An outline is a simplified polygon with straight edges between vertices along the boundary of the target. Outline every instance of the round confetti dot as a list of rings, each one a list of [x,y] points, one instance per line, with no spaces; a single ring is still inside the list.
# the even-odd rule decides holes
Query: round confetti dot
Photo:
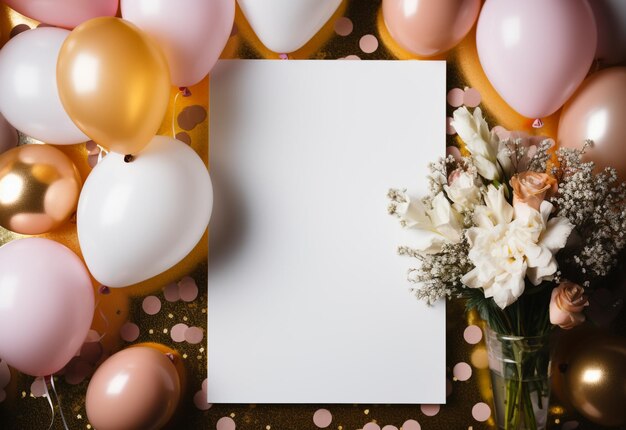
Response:
[[[195,405],[197,409],[204,411],[210,409],[212,406],[212,404],[208,403],[206,393],[203,391],[198,391],[194,396],[193,400]]]
[[[2,403],[6,398],[6,392],[2,389],[0,389],[0,403]]]
[[[482,331],[479,326],[474,325],[470,325],[464,330],[464,334],[463,335],[466,342],[470,344],[475,344],[479,343],[482,338]]]
[[[156,315],[160,311],[161,307],[161,301],[155,296],[149,296],[144,299],[142,303],[142,307],[145,313],[149,315]]]
[[[396,427],[392,425],[387,425],[383,427],[382,430],[398,430],[397,427]]]
[[[75,385],[79,384],[86,378],[90,375],[92,371],[92,367],[82,359],[71,360],[73,361],[66,367],[65,380],[69,385]]]
[[[180,298],[179,287],[176,283],[172,283],[164,287],[163,291],[165,299],[169,302],[177,302]]]
[[[415,420],[411,420],[413,419],[403,422],[405,423],[402,426],[402,430],[421,430],[421,427],[419,423]]]
[[[573,421],[568,421],[563,424],[562,429],[563,430],[573,430],[578,429],[580,425],[578,421],[572,420]]]
[[[488,354],[486,348],[479,348],[473,351],[471,355],[470,360],[473,366],[478,369],[486,369],[488,366]]]
[[[440,410],[440,405],[433,404],[430,404],[426,405],[421,405],[420,408],[423,414],[430,417],[434,416],[438,414]]]
[[[456,379],[460,381],[466,381],[470,378],[472,374],[472,370],[469,364],[468,364],[464,362],[460,362],[455,365],[453,369],[453,374]]]
[[[81,359],[88,363],[95,364],[99,361],[103,353],[103,349],[102,345],[98,342],[91,342],[87,343],[84,343],[81,349],[80,354]]]
[[[453,122],[453,118],[451,117],[447,117],[446,120],[446,133],[449,135],[455,135],[456,133],[456,131],[452,123]]]
[[[208,380],[209,379],[205,378],[202,383],[201,388],[204,393],[207,393],[207,388]]]
[[[35,379],[31,385],[30,389],[31,393],[34,397],[41,397],[45,395],[46,393],[46,385],[45,380],[41,377],[39,377]]]
[[[374,35],[368,34],[363,36],[362,36],[359,42],[359,46],[361,50],[365,53],[370,54],[374,52],[378,49],[378,44],[379,46],[378,40]]]
[[[471,107],[473,108],[478,106],[480,104],[481,100],[481,96],[479,92],[479,91],[474,88],[469,88],[464,91],[463,102],[466,106]]]
[[[349,60],[360,60],[361,58],[359,56],[355,55],[349,55],[345,57],[342,59]]]
[[[463,104],[464,96],[464,92],[462,89],[458,88],[452,88],[447,94],[447,101],[450,106],[454,107],[458,107],[462,105]]]
[[[8,364],[4,361],[0,361],[0,388],[4,388],[5,387],[9,384],[11,377],[10,368],[9,370]]]
[[[474,419],[480,422],[484,422],[490,417],[491,413],[491,408],[485,403],[481,402],[474,405],[472,409],[472,415]]]
[[[380,428],[376,423],[370,422],[371,423],[367,423],[362,429],[363,430],[380,430]]]
[[[331,424],[332,420],[332,416],[331,412],[326,409],[318,409],[313,416],[313,421],[315,425],[319,428],[326,428]]]
[[[190,277],[184,277],[179,283],[179,294],[181,299],[186,302],[190,302],[196,299],[198,295],[198,288],[194,279]]]
[[[183,342],[185,339],[185,334],[188,328],[189,327],[185,324],[181,323],[174,325],[170,331],[170,333],[171,337],[174,342]]]
[[[221,417],[217,422],[216,426],[216,430],[234,430],[236,429],[236,425],[233,419],[229,417]]]
[[[459,148],[458,148],[454,146],[448,146],[446,149],[446,156],[451,155],[453,156],[455,160],[460,161],[462,158],[461,152],[460,152]]]
[[[345,17],[341,17],[336,20],[334,25],[334,29],[337,34],[341,36],[347,36],[352,33],[353,29],[353,22],[349,18]]]
[[[191,344],[197,344],[201,342],[203,338],[203,332],[202,328],[198,327],[191,327],[186,330],[185,329],[184,337],[187,342]]]
[[[140,331],[139,327],[135,323],[127,322],[121,327],[120,331],[120,335],[123,340],[127,342],[133,342],[139,337]]]
[[[101,336],[100,333],[95,330],[89,330],[85,340],[85,343],[91,343],[98,342],[101,340]]]

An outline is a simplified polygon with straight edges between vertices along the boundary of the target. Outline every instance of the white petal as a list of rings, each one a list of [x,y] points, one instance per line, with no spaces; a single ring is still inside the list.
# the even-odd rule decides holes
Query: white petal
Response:
[[[548,221],[546,228],[541,238],[540,243],[554,253],[563,248],[567,242],[567,240],[575,226],[567,218],[561,217],[554,217]]]
[[[473,153],[472,158],[480,176],[488,180],[499,179],[500,175],[496,165],[491,161],[481,155],[474,155]]]
[[[433,254],[441,252],[442,246],[446,241],[443,236],[430,230],[414,228],[411,231],[411,236],[409,240],[411,240],[411,247],[427,254]]]
[[[485,286],[485,282],[482,278],[481,280],[480,271],[477,267],[468,272],[461,278],[461,282],[468,287],[473,288],[481,288]]]
[[[527,271],[527,275],[531,283],[536,286],[541,284],[544,280],[545,281],[553,279],[553,274],[557,272],[558,266],[555,259],[553,257],[548,264],[542,266],[534,267],[530,267]]]

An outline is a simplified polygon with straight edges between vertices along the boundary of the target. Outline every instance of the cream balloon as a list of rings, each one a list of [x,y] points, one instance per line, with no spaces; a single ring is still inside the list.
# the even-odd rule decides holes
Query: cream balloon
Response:
[[[148,146],[130,162],[126,162],[123,154],[109,153],[93,170],[85,182],[79,200],[77,216],[78,238],[85,262],[93,276],[103,285],[116,288],[128,286],[146,280],[163,272],[182,260],[194,247],[202,237],[210,218],[213,199],[212,185],[206,167],[198,155],[187,145],[177,140],[163,136],[155,136]]]
[[[269,49],[278,53],[289,53],[297,50],[307,43],[326,23],[341,4],[341,0],[237,0],[243,13],[256,34],[264,45]]]
[[[64,42],[71,32],[63,29],[45,27],[22,32],[10,40],[0,51],[0,110],[8,122],[27,135],[50,144],[73,144],[90,140],[72,121],[63,107],[58,93],[56,75],[57,57]]]

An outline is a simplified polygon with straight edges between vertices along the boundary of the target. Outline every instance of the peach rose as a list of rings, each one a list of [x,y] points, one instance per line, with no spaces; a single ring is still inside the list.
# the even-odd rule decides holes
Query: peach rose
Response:
[[[584,288],[575,283],[569,281],[565,281],[553,290],[549,307],[550,322],[564,329],[570,329],[584,322],[586,317],[582,312],[584,308],[589,305],[587,296],[584,293]]]
[[[548,193],[552,193],[556,191],[557,183],[555,179],[546,173],[540,173],[528,171],[514,175],[509,182],[513,189],[514,197],[514,206],[520,203],[524,203],[538,211],[542,202]]]

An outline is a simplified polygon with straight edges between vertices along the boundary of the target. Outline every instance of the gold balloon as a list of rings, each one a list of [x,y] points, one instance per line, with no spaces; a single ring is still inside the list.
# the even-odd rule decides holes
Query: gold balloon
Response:
[[[49,145],[27,144],[12,149],[0,155],[0,225],[9,230],[22,234],[33,235],[45,233],[59,226],[75,212],[81,185],[80,175],[72,162],[64,153]]]
[[[626,424],[626,338],[605,337],[585,344],[572,357],[565,373],[565,384],[569,394],[569,399],[579,412],[593,422],[606,426],[618,426]]]
[[[109,150],[125,154],[135,154],[147,145],[159,128],[168,105],[170,90],[169,70],[164,55],[149,37],[137,27],[122,19],[111,17],[102,17],[87,21],[74,29],[61,48],[57,65],[57,80],[59,93],[63,106],[76,125],[95,142]]]

